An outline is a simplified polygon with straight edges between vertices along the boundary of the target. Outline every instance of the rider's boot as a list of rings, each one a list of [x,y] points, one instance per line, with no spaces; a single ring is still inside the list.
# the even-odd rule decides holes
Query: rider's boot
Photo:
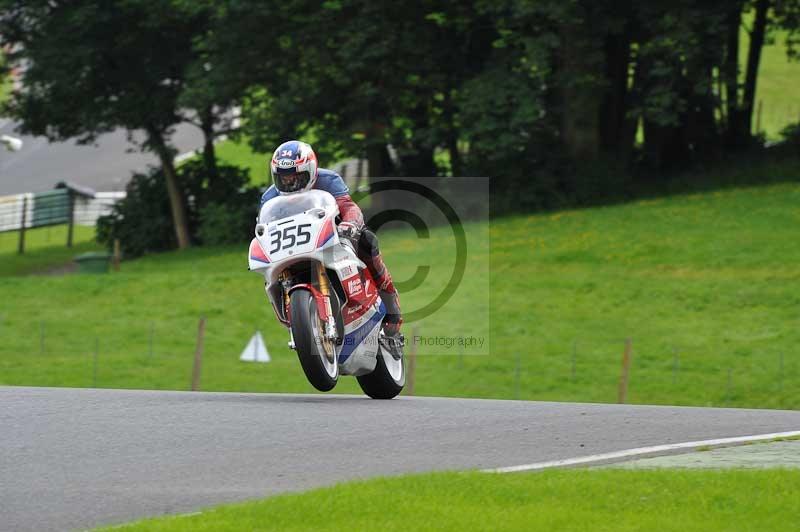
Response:
[[[403,320],[399,302],[399,297],[390,273],[384,263],[379,249],[377,237],[370,230],[364,230],[361,234],[359,242],[358,253],[359,258],[364,261],[378,288],[379,294],[387,310],[382,323],[383,343],[395,358],[399,359],[402,355],[402,348],[405,340],[399,330]]]
[[[387,336],[396,336],[400,334],[400,329],[402,322],[402,315],[400,309],[398,295],[396,291],[391,292],[387,290],[379,290],[379,294],[386,308],[386,314],[383,320],[382,329]]]
[[[393,284],[391,276],[385,268],[383,274],[378,282],[379,286],[379,294],[386,308],[386,314],[383,319],[382,328],[384,336],[384,344],[395,359],[400,359],[403,355],[403,348],[405,341],[404,337],[400,332],[400,328],[403,320],[399,302],[399,296]]]

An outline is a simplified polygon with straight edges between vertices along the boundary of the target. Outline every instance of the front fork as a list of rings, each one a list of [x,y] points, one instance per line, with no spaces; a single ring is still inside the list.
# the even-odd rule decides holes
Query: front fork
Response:
[[[336,339],[336,324],[331,305],[331,293],[330,286],[325,269],[322,263],[317,263],[317,269],[318,281],[323,298],[327,317],[325,334],[328,339]]]
[[[291,281],[288,276],[280,279],[284,284],[284,297],[285,313],[287,317],[290,315],[290,293],[296,289],[301,287],[310,291],[314,297],[320,318],[324,321],[324,334],[326,339],[333,340],[336,338],[336,322],[333,314],[330,300],[331,296],[331,288],[324,267],[321,263],[317,263],[317,282],[319,289],[311,284],[302,284],[290,286]],[[295,345],[290,326],[289,330],[290,336],[289,347],[295,350]]]

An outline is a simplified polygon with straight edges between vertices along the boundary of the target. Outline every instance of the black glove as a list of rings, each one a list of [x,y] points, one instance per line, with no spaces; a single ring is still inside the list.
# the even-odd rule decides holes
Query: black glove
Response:
[[[337,230],[340,238],[345,238],[352,241],[356,241],[359,239],[361,230],[358,226],[350,222],[342,222],[338,225]]]

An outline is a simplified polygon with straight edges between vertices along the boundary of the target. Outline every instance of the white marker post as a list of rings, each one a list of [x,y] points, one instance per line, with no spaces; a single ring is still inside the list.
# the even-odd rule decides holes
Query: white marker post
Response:
[[[250,340],[242,353],[240,357],[240,361],[257,362],[265,363],[270,362],[271,359],[266,347],[260,331],[257,331]]]

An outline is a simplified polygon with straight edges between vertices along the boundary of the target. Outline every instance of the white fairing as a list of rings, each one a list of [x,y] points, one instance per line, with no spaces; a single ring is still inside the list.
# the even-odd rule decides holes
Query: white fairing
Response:
[[[265,203],[259,214],[255,237],[251,243],[248,260],[250,270],[261,273],[265,276],[267,294],[276,310],[283,308],[282,290],[278,280],[281,272],[294,263],[310,261],[322,263],[326,269],[334,271],[347,295],[347,306],[342,300],[342,308],[345,337],[336,350],[339,361],[339,369],[342,374],[361,375],[373,372],[379,347],[378,338],[385,307],[377,294],[376,287],[361,283],[359,272],[366,267],[358,258],[351,247],[340,242],[335,225],[335,219],[339,212],[334,198],[328,193],[317,189],[306,192],[276,197]]]

